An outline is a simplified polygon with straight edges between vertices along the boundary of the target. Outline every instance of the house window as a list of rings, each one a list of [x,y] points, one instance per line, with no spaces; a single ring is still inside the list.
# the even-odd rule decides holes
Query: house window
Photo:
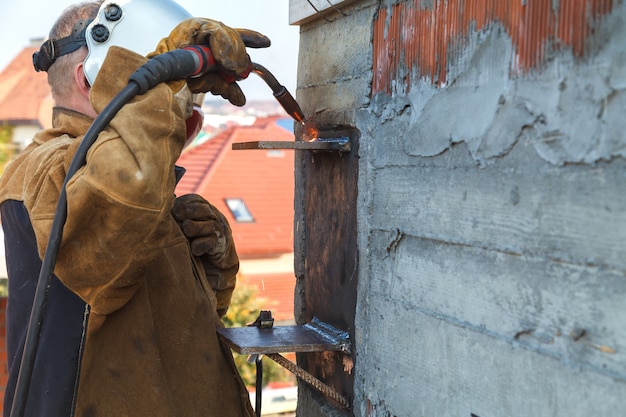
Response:
[[[240,198],[226,198],[225,201],[228,207],[236,222],[254,222],[254,218],[253,218],[244,201]]]

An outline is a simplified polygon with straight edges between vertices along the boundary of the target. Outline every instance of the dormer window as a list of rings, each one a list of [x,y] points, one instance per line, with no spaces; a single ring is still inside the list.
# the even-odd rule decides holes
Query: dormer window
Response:
[[[226,204],[234,218],[236,222],[241,223],[251,223],[255,221],[242,198],[226,198],[225,200]]]

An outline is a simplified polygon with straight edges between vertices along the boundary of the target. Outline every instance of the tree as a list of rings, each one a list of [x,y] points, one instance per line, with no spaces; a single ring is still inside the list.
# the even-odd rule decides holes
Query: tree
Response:
[[[13,137],[13,127],[4,122],[0,126],[0,174],[2,173],[6,164],[15,154],[16,148],[12,141]],[[0,277],[0,297],[8,297],[8,283],[6,277]]]
[[[4,122],[0,127],[0,173],[2,173],[4,169],[5,164],[15,155],[16,148],[12,141],[13,137],[13,127]]]

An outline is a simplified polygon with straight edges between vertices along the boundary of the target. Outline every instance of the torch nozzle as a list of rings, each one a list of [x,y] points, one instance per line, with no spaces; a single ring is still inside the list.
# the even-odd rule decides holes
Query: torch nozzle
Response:
[[[261,65],[256,63],[252,63],[252,68],[251,72],[253,72],[260,76],[267,84],[272,89],[274,96],[286,112],[295,120],[303,125],[305,124],[305,117],[303,112],[294,98],[283,85],[281,85],[269,70]]]

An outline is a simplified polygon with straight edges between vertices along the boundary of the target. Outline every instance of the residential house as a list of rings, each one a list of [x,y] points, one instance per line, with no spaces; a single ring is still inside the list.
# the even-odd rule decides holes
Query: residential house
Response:
[[[196,193],[202,195],[225,215],[231,226],[241,263],[242,284],[255,286],[259,297],[264,301],[264,310],[271,310],[277,322],[293,322],[295,276],[293,270],[293,208],[294,186],[294,152],[287,150],[232,150],[233,143],[267,140],[293,140],[292,121],[279,116],[258,119],[252,126],[230,126],[204,142],[183,153],[178,164],[188,170],[178,185],[176,194]]]
[[[25,47],[0,73],[0,125],[7,125],[12,128],[13,138],[12,142],[18,150],[23,148],[29,143],[33,135],[43,127],[49,127],[51,123],[52,100],[45,72],[35,72],[32,63],[32,55],[38,49],[35,47]]]

